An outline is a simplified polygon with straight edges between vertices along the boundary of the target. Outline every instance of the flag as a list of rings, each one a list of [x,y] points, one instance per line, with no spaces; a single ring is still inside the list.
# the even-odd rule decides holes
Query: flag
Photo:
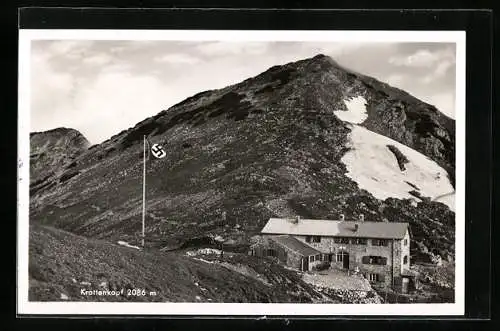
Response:
[[[154,157],[154,158],[159,159],[163,158],[166,156],[166,152],[163,147],[162,145],[150,142],[149,139],[145,138],[147,145],[148,152],[147,150],[148,158],[147,156],[148,160],[152,159],[150,157],[151,153]]]
[[[165,157],[166,155],[166,153],[161,145],[157,144],[153,144],[151,147],[151,151],[152,153],[155,157],[160,159]]]

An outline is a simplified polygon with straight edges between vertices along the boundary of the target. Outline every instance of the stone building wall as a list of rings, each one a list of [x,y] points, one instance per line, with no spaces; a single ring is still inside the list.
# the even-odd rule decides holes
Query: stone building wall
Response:
[[[410,266],[410,253],[409,249],[410,245],[410,240],[408,232],[402,240],[395,240],[394,261],[395,261],[394,270],[395,277],[394,281],[394,285],[395,289],[401,289],[402,282],[401,273],[404,271],[408,271]],[[407,256],[407,264],[404,263],[404,256]],[[405,239],[407,239],[407,245],[403,244]]]
[[[401,275],[402,267],[401,269],[402,263],[402,244],[401,240],[395,240],[393,241],[394,245],[394,281],[393,286],[397,289],[401,287]]]
[[[400,241],[401,243],[401,270],[404,271],[404,270],[408,271],[410,268],[411,263],[410,256],[410,238],[409,231],[407,231],[405,237]],[[404,255],[408,257],[408,263],[406,264],[403,263],[403,259]],[[407,244],[406,245],[404,244],[405,240],[407,240]]]
[[[392,272],[391,272],[393,263],[392,246],[392,240],[388,240],[388,246],[372,246],[372,239],[367,239],[367,245],[351,244],[342,244],[334,242],[334,237],[321,237],[321,241],[319,243],[311,242],[306,242],[306,236],[294,236],[299,240],[319,250],[324,254],[334,254],[331,264],[331,268],[343,269],[343,262],[336,262],[336,253],[342,251],[342,250],[349,253],[349,270],[355,270],[357,266],[360,272],[368,278],[368,273],[377,273],[383,276],[383,281],[377,284],[384,286],[392,286]],[[363,264],[362,261],[363,256],[379,256],[387,258],[387,265],[379,265]],[[398,266],[400,260],[393,260],[398,262]]]

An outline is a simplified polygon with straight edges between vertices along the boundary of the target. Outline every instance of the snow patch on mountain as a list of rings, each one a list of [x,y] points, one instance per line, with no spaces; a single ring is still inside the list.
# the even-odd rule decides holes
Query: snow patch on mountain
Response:
[[[340,120],[356,124],[359,124],[365,121],[368,116],[367,112],[366,107],[367,102],[365,98],[361,96],[359,96],[352,98],[343,100],[348,110],[347,111],[341,110],[333,112]]]
[[[455,193],[451,194],[449,194],[435,198],[434,201],[443,203],[449,206],[452,211],[455,211]]]
[[[361,189],[365,189],[378,199],[383,200],[390,197],[403,199],[407,198],[418,199],[408,192],[415,191],[422,196],[437,200],[447,205],[451,210],[455,210],[455,194],[447,195],[455,191],[447,176],[447,172],[435,162],[424,155],[396,141],[357,125],[350,125],[351,129],[349,146],[351,150],[344,155],[341,160],[346,166],[348,170],[347,176],[354,180]],[[386,145],[392,145],[396,147],[405,155],[409,162],[405,164],[405,170],[401,171],[395,156]]]

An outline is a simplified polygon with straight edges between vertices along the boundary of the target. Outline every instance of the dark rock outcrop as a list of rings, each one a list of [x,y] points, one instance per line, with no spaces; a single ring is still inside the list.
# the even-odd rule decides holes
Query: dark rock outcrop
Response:
[[[40,190],[55,186],[56,177],[62,173],[65,179],[69,176],[66,170],[77,165],[74,159],[85,151],[90,145],[89,141],[77,130],[62,127],[47,131],[30,133],[30,190],[32,194]]]

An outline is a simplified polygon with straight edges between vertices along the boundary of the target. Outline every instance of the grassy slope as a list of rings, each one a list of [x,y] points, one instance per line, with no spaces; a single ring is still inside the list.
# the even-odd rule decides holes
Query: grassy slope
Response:
[[[180,253],[151,251],[141,251],[112,244],[108,242],[81,237],[53,228],[35,225],[30,228],[29,299],[33,301],[62,301],[61,293],[73,301],[151,301],[174,302],[309,302],[313,299],[320,299],[321,295],[310,286],[302,281],[294,272],[267,261],[254,262],[252,257],[242,255],[237,258],[238,263],[244,263],[258,268],[257,272],[269,280],[271,287],[253,278],[226,268],[218,264],[206,263],[186,256]],[[119,296],[82,296],[80,292],[82,288],[89,290],[96,289],[123,290],[138,288],[157,292],[156,296],[133,297]]]

